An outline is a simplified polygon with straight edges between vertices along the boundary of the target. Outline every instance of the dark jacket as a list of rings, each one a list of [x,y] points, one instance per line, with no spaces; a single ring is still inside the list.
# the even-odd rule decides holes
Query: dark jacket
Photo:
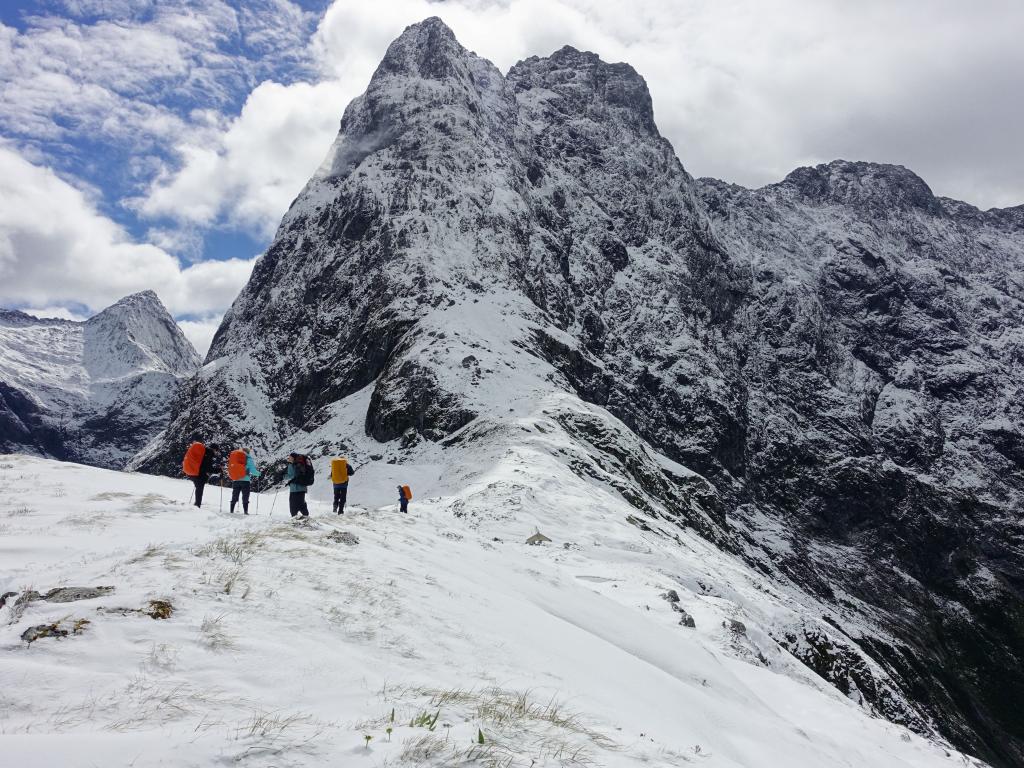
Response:
[[[207,447],[202,460],[199,470],[199,477],[207,478],[217,471],[219,455],[217,450]]]

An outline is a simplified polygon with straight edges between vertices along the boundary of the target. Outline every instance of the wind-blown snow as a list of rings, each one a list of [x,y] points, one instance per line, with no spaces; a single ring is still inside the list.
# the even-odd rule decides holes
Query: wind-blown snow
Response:
[[[190,483],[14,455],[0,457],[0,480],[7,492],[0,503],[0,591],[105,585],[115,590],[94,600],[0,608],[0,744],[5,764],[22,766],[159,765],[455,765],[477,756],[484,765],[531,766],[834,766],[896,768],[974,765],[963,756],[873,716],[773,646],[767,623],[791,598],[764,587],[761,577],[692,534],[675,543],[624,522],[630,505],[525,445],[518,453],[480,457],[481,472],[456,495],[438,465],[358,465],[350,486],[350,514],[330,516],[324,479],[314,485],[311,520],[305,525],[285,519],[286,498],[261,493],[249,517],[218,512],[219,488],[209,488],[204,510],[189,506]],[[26,644],[18,638],[28,626],[88,619],[80,634]],[[393,486],[412,477],[415,497],[407,517],[396,510]],[[175,611],[166,621],[132,613],[152,600],[169,600]],[[672,588],[697,628],[685,628],[663,594]],[[523,541],[538,526],[554,543],[530,548]],[[351,546],[330,539],[343,530],[359,540]]]

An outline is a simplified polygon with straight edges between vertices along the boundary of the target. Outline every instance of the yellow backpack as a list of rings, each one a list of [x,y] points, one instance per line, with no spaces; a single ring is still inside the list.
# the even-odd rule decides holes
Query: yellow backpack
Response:
[[[331,461],[331,471],[332,483],[336,484],[347,483],[349,476],[348,461],[344,458],[336,458]]]

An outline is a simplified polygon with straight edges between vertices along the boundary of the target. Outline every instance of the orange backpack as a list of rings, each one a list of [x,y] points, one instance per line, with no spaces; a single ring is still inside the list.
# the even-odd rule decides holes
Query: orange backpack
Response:
[[[228,475],[232,481],[242,480],[247,474],[246,463],[247,465],[247,455],[241,448],[233,451],[229,454],[228,465]]]
[[[336,484],[347,483],[349,476],[349,470],[346,458],[336,458],[331,461],[331,466],[332,482]]]
[[[197,477],[200,473],[202,461],[205,455],[206,449],[205,445],[200,442],[194,442],[189,446],[183,459],[183,471],[186,476],[193,477]]]
[[[404,498],[408,501],[412,501],[412,493],[410,488],[407,484],[402,486],[402,491]]]

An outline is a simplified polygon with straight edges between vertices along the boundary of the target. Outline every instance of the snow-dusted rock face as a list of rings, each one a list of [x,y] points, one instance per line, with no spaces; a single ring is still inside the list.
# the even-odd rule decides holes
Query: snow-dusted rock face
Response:
[[[14,310],[0,310],[0,452],[22,451],[106,467],[121,467],[166,426],[171,398],[181,379],[195,372],[201,360],[152,290],[128,296],[85,322],[38,319]]]
[[[393,43],[366,91],[349,106],[325,163],[293,204],[215,337],[204,369],[183,387],[166,434],[135,461],[139,467],[174,472],[186,443],[200,436],[250,444],[262,455],[346,452],[359,462],[438,460],[447,476],[472,480],[501,451],[564,463],[597,487],[614,490],[637,510],[628,521],[657,537],[688,527],[807,601],[760,624],[766,637],[873,711],[925,733],[939,733],[997,765],[1024,765],[1022,706],[1024,647],[1020,508],[1024,479],[1024,421],[1019,391],[1024,315],[1024,214],[1018,209],[985,212],[934,196],[923,181],[902,167],[842,162],[796,171],[779,184],[754,191],[688,175],[655,125],[647,85],[632,68],[568,48],[519,63],[506,75],[462,47],[438,19],[411,27]],[[524,514],[503,502],[493,516]]]
[[[792,576],[841,601],[859,601],[895,639],[891,644],[861,637],[860,644],[917,689],[916,698],[937,714],[945,729],[998,764],[1022,765],[1020,712],[1024,662],[1021,527],[1024,414],[1020,386],[1024,356],[1024,231],[1014,210],[981,212],[965,204],[935,198],[922,180],[903,168],[840,161],[794,172],[779,184],[753,191],[701,179],[701,194],[720,240],[751,281],[733,338],[743,355],[748,503],[736,510],[778,515],[794,548],[781,564]]]

